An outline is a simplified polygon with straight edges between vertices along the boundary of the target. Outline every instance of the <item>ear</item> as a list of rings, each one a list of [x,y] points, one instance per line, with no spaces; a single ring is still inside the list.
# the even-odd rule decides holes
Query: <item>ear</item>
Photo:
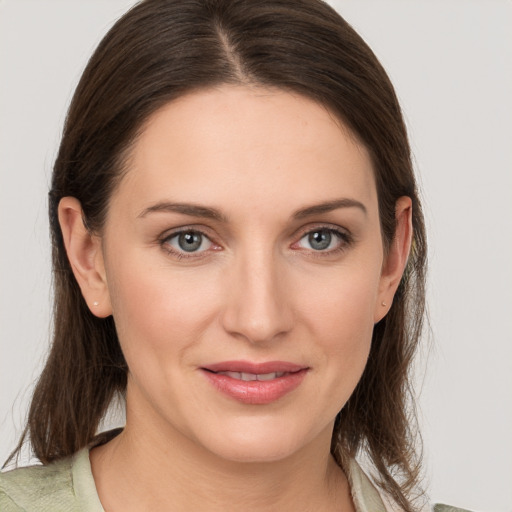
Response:
[[[413,230],[412,227],[412,201],[410,197],[404,196],[398,199],[395,205],[395,211],[396,227],[394,236],[383,264],[377,300],[374,312],[374,322],[377,323],[386,315],[390,308],[393,300],[394,295],[399,285],[408,260],[412,241]]]
[[[101,243],[101,238],[91,233],[83,223],[83,213],[80,202],[75,197],[63,197],[60,202],[58,208],[58,216],[65,247],[70,265],[81,290],[83,296],[91,311],[95,316],[103,318],[112,314],[110,299],[107,283]]]

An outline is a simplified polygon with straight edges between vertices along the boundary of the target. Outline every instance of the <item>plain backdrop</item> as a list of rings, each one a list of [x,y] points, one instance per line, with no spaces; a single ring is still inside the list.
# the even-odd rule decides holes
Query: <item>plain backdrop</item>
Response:
[[[418,365],[421,417],[430,494],[433,499],[484,512],[512,512],[512,2],[503,0],[374,0],[332,0],[331,4],[360,32],[382,61],[397,89],[408,125],[424,200],[430,243],[429,307],[432,328],[430,353]],[[134,0],[0,0],[0,459],[3,463],[21,430],[34,380],[38,375],[48,344],[50,300],[50,270],[46,194],[66,109],[85,62],[110,25],[132,4]]]

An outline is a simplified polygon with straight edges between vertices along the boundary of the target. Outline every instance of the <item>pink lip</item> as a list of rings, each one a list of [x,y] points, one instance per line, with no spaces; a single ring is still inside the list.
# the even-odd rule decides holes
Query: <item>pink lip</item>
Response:
[[[226,361],[205,366],[200,369],[217,390],[236,400],[246,404],[259,405],[268,404],[281,398],[295,389],[301,384],[309,369],[308,367],[281,361],[274,361],[262,363],[255,363],[244,361]],[[286,374],[268,381],[244,381],[215,372],[233,372],[257,374],[265,374],[278,372]]]
[[[283,361],[272,361],[261,363],[256,363],[245,361],[226,361],[224,362],[216,363],[205,366],[202,368],[214,372],[221,372],[225,371],[240,372],[256,374],[263,374],[277,372],[296,372],[306,368],[305,366]]]

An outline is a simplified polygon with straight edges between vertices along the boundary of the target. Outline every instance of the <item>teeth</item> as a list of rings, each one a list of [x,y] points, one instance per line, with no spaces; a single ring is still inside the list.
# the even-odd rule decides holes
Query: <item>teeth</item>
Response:
[[[257,380],[262,381],[266,381],[274,379],[280,377],[284,375],[284,372],[273,372],[275,373],[261,374],[257,375]]]
[[[233,372],[228,371],[224,372],[219,372],[219,374],[228,376],[229,377],[239,380],[241,380],[241,373],[239,372]]]
[[[224,372],[218,372],[219,374],[227,376],[234,379],[245,381],[267,381],[272,380],[276,378],[282,377],[286,372],[275,372],[264,374],[256,374],[241,372],[236,372],[226,371]]]

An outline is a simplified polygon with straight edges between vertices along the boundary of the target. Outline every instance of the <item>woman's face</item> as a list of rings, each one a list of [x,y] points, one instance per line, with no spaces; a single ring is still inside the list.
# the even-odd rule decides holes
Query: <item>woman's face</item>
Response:
[[[322,440],[329,443],[335,416],[348,400],[363,372],[369,352],[373,326],[384,314],[383,251],[378,213],[377,196],[369,154],[326,109],[309,99],[282,91],[247,87],[224,86],[187,95],[169,104],[152,116],[133,148],[128,171],[111,200],[102,241],[103,263],[111,305],[121,344],[129,369],[127,400],[127,424],[168,434],[228,460],[265,461],[281,459]]]

